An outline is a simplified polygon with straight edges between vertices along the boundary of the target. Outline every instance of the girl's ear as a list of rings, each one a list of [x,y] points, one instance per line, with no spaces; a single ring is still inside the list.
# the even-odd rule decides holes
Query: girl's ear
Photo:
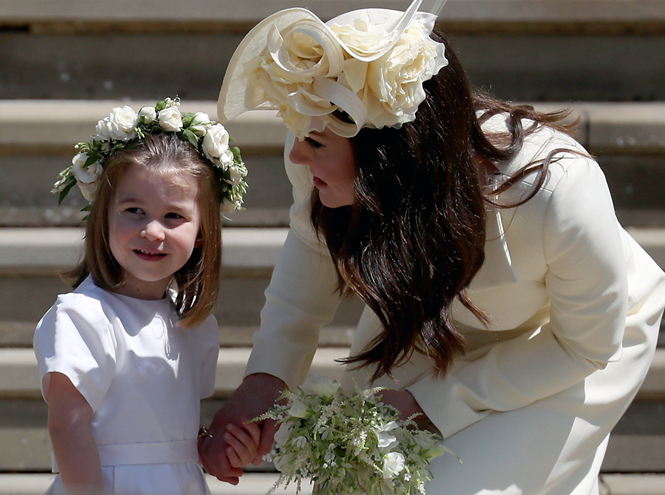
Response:
[[[195,241],[194,248],[198,248],[202,246],[203,242],[203,236],[201,232],[199,231],[198,235]]]

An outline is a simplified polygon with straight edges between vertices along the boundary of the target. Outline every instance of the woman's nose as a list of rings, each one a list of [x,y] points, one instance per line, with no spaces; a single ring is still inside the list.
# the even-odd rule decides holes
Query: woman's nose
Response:
[[[289,154],[289,159],[293,164],[309,165],[311,162],[311,158],[308,152],[308,147],[307,143],[296,138],[293,146]]]
[[[141,232],[141,237],[151,241],[163,240],[165,236],[164,228],[157,220],[152,220],[146,224]]]

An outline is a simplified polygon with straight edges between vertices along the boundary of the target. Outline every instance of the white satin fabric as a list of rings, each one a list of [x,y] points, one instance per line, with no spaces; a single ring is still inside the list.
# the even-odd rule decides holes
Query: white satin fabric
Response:
[[[170,300],[146,301],[108,292],[97,287],[89,277],[73,292],[61,295],[39,323],[33,338],[44,398],[48,402],[51,373],[56,372],[66,375],[95,411],[91,428],[101,458],[103,481],[109,494],[181,494],[204,495],[209,492],[198,458],[196,442],[200,419],[200,400],[213,394],[219,343],[218,327],[213,315],[198,327],[187,330],[176,326],[178,317]],[[59,474],[49,489],[49,495],[65,495],[65,490]]]

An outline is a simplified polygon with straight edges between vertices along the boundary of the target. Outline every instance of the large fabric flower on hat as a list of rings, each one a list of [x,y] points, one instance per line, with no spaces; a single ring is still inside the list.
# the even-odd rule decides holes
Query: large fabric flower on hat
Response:
[[[448,64],[443,45],[429,38],[437,15],[418,11],[422,1],[415,0],[405,12],[377,9],[365,9],[343,14],[326,24],[306,9],[287,9],[265,19],[250,32],[234,54],[221,90],[218,111],[220,118],[229,120],[249,109],[276,109],[290,131],[301,138],[313,130],[322,130],[327,127],[340,136],[352,137],[363,127],[397,127],[414,120],[418,107],[426,97],[422,84]]]

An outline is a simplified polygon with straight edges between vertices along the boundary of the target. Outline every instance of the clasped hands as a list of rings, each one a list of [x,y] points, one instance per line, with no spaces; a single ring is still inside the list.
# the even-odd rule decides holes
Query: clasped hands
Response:
[[[275,434],[278,428],[273,420],[267,420],[260,423],[247,423],[248,421],[261,415],[270,409],[286,386],[282,380],[270,374],[256,373],[247,376],[241,384],[215,416],[206,434],[199,438],[199,454],[201,463],[207,472],[222,481],[237,485],[243,473],[242,467],[250,463],[259,465],[272,448]],[[396,407],[400,412],[400,420],[421,413],[414,421],[426,428],[429,420],[411,394],[407,391],[389,390],[379,392],[382,402]]]

